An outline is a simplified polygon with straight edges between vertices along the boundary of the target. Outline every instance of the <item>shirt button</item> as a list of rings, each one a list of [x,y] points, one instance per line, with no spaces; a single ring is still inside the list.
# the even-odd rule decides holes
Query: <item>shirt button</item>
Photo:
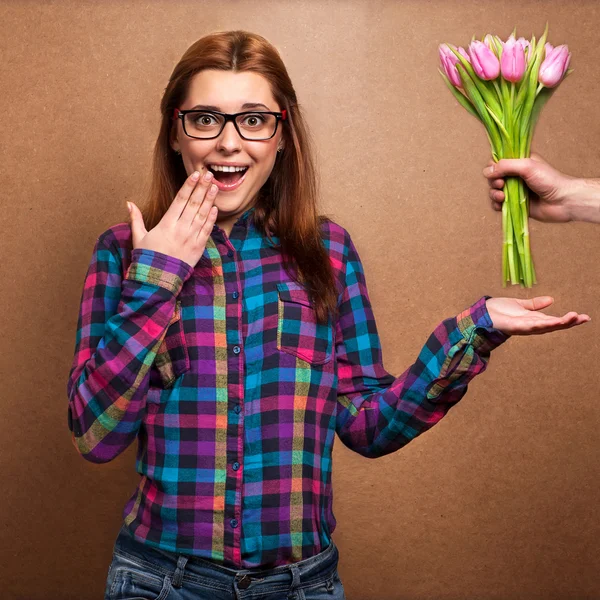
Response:
[[[232,466],[233,468],[233,470],[237,471],[239,469],[240,465],[238,462],[234,462]]]
[[[233,347],[233,351],[235,354],[239,354],[241,350],[240,346],[237,345]]]
[[[232,528],[236,528],[238,526],[238,522],[237,519],[232,519],[230,522],[230,524]]]
[[[233,251],[229,250],[227,254],[227,256],[231,258],[232,256],[233,258],[233,253],[234,255]]]
[[[235,299],[237,299],[239,295],[239,294],[236,290],[234,293],[233,291],[232,297]]]
[[[241,412],[241,408],[240,405],[236,405],[234,409],[235,413],[239,414]]]

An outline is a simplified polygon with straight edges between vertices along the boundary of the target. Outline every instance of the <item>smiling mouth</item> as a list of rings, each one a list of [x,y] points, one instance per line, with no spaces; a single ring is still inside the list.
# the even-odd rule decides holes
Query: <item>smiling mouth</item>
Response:
[[[213,170],[207,166],[207,169],[213,173],[214,179],[221,183],[225,186],[231,186],[237,183],[244,177],[248,170],[248,167],[244,171],[226,172],[217,170]]]
[[[213,182],[217,187],[220,192],[231,192],[235,191],[242,186],[249,170],[247,167],[244,171],[236,172],[231,172],[213,171],[210,169],[214,176]]]

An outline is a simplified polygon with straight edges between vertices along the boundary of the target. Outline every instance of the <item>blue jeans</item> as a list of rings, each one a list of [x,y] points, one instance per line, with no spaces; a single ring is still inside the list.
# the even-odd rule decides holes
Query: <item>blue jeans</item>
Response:
[[[265,570],[252,569],[238,570],[228,568],[194,556],[175,553],[147,546],[133,538],[123,524],[115,542],[105,590],[105,600],[240,600],[244,599],[261,600],[345,600],[344,590],[337,571],[339,552],[332,540],[328,548],[316,555],[298,562]]]

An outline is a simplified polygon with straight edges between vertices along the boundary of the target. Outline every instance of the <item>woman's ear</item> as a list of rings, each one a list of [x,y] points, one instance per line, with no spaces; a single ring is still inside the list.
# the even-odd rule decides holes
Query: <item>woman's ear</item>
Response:
[[[180,148],[179,143],[177,137],[177,133],[176,128],[172,127],[170,132],[169,141],[170,145],[174,152],[175,152],[179,154],[180,152]]]

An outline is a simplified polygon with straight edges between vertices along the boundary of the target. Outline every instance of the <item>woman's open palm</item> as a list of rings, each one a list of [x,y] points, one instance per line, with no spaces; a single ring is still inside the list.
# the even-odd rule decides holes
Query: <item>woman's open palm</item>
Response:
[[[486,301],[487,308],[495,328],[508,335],[526,335],[541,334],[573,327],[592,320],[588,315],[570,311],[561,317],[557,317],[545,314],[538,311],[551,305],[555,300],[549,296],[542,296],[531,299],[501,298],[491,298]]]

